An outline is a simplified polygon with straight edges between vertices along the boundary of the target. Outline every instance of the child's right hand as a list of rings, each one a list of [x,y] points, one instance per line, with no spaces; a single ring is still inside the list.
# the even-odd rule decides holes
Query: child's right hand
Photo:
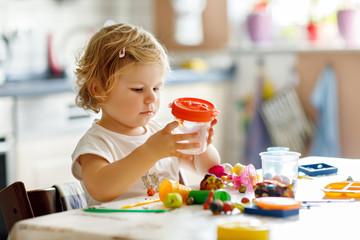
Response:
[[[186,140],[191,140],[199,138],[199,133],[189,133],[173,134],[172,131],[180,124],[176,121],[173,121],[165,126],[164,128],[156,133],[150,137],[144,145],[148,147],[149,151],[152,151],[155,155],[159,159],[167,157],[176,157],[188,160],[193,160],[194,156],[193,155],[183,154],[177,150],[196,148],[200,147],[200,142],[179,142]]]

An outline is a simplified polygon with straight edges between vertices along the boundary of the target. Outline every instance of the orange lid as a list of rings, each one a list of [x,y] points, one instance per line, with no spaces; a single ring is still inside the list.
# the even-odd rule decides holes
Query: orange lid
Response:
[[[292,198],[282,197],[262,197],[256,199],[257,205],[259,208],[269,210],[290,210],[299,209],[301,206],[301,202],[296,200]]]
[[[172,113],[176,118],[188,121],[199,122],[208,122],[214,120],[219,113],[214,104],[208,101],[202,99],[196,98],[185,97],[183,98],[179,98],[174,100],[169,106],[172,110]]]

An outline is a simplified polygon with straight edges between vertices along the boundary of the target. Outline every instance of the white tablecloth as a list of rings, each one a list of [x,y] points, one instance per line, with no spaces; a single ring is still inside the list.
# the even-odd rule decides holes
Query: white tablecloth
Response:
[[[283,218],[266,217],[239,213],[234,215],[213,215],[210,210],[204,211],[202,205],[185,206],[165,213],[95,213],[85,212],[80,209],[39,217],[18,222],[12,230],[10,236],[11,240],[42,239],[202,239],[211,240],[217,238],[217,226],[221,223],[231,221],[240,221],[261,220],[269,224],[270,228],[270,239],[274,240],[291,239],[346,239],[356,239],[358,235],[358,223],[357,218],[360,214],[360,201],[356,201],[349,203],[326,203],[308,208],[301,208],[299,215]],[[297,200],[321,200],[325,194],[320,190],[328,183],[345,180],[348,176],[352,176],[354,180],[360,180],[360,160],[310,157],[301,159],[299,164],[305,164],[323,162],[338,167],[338,175],[316,177],[312,180],[306,179],[299,179],[296,195]],[[119,208],[127,204],[142,201],[150,198],[145,196],[140,198],[105,204],[103,206],[109,208]],[[138,208],[163,208],[163,204],[159,202]]]

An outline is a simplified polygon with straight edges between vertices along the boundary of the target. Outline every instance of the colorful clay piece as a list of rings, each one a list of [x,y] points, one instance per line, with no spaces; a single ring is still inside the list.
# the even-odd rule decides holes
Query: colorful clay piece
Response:
[[[164,179],[160,184],[159,189],[159,198],[163,203],[168,193],[174,193],[174,192],[178,193],[182,196],[184,203],[188,197],[188,195],[191,190],[191,188],[189,187],[172,180],[168,179]]]
[[[183,201],[182,196],[178,193],[168,193],[164,201],[164,205],[169,208],[177,208],[182,206]]]
[[[233,203],[233,207],[238,209],[241,211],[239,212],[244,212],[244,205],[240,203]]]
[[[258,182],[258,179],[255,167],[251,164],[250,164],[246,166],[238,177],[236,174],[233,174],[233,183],[236,189],[238,189],[240,185],[240,184],[244,184],[249,190],[253,190],[253,186]]]
[[[221,176],[221,179],[224,183],[231,180],[231,175],[227,175],[225,176]]]
[[[292,185],[287,185],[280,183],[276,181],[272,181],[268,180],[270,181],[266,181],[258,183],[254,186],[254,190],[255,196],[256,198],[261,197],[269,197],[267,196],[274,197],[288,197],[293,198],[294,194],[292,190]]]
[[[240,184],[239,187],[239,189],[238,189],[240,193],[245,193],[247,188],[244,184]]]
[[[218,215],[223,213],[226,214],[231,214],[234,208],[234,205],[229,201],[222,201],[218,199],[215,199],[209,203],[209,207],[208,207],[212,212],[214,215]]]
[[[265,181],[266,180],[271,180],[273,178],[272,174],[268,172],[269,173],[265,173],[263,177]]]
[[[246,166],[241,164],[242,163],[236,163],[231,171],[231,174],[233,174],[233,173],[239,176],[240,176],[241,172],[245,169]]]
[[[203,204],[207,199],[210,192],[210,190],[193,190],[189,192],[188,198],[191,197],[194,199],[194,204]],[[212,199],[218,199],[224,201],[230,201],[231,199],[231,198],[230,194],[226,191],[222,189],[219,189],[214,191]]]
[[[289,177],[282,175],[276,175],[271,178],[267,178],[265,179],[265,176],[264,179],[265,180],[270,180],[276,181],[285,185],[288,185],[293,184],[289,178]]]
[[[215,174],[206,174],[203,180],[201,181],[200,186],[200,190],[215,190],[220,189],[224,187],[224,184],[222,180],[214,175]]]
[[[225,169],[224,166],[218,165],[216,165],[214,166],[213,167],[209,169],[208,173],[210,174],[214,174],[216,177],[221,178],[222,176],[226,176],[229,174],[225,173]]]
[[[290,178],[286,176],[281,176],[282,178],[282,183],[286,185],[288,185],[292,184]]]
[[[154,194],[156,193],[155,190],[153,188],[149,188],[147,191],[147,195],[150,196],[156,195]]]
[[[211,190],[208,195],[205,201],[203,206],[204,210],[210,209],[209,208],[209,206],[212,201],[213,201],[214,192],[215,191]]]
[[[230,213],[233,211],[234,207],[232,203],[227,201],[226,201],[224,202],[223,203],[223,211],[225,214]]]
[[[282,176],[278,175],[276,175],[271,179],[280,183],[282,183]]]
[[[191,196],[186,199],[186,204],[189,205],[193,205],[195,201],[194,197]]]
[[[221,214],[221,213],[223,210],[224,205],[222,201],[220,200],[215,200],[213,201],[209,204],[209,206],[210,210],[216,215]]]

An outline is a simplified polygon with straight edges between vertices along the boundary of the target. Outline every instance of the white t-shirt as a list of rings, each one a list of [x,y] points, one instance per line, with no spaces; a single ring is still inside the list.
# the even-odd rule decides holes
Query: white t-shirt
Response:
[[[84,186],[82,178],[82,166],[76,161],[78,157],[84,154],[94,154],[102,157],[110,163],[123,159],[126,156],[139,146],[146,142],[149,137],[161,129],[162,127],[153,121],[150,121],[146,127],[146,134],[139,136],[129,136],[110,131],[97,124],[97,120],[95,120],[92,126],[79,141],[72,155],[72,172],[75,178],[79,180],[84,190],[88,205],[95,205],[100,203],[91,197]],[[173,157],[159,160],[152,168],[148,170],[146,174],[136,181],[134,185],[130,187],[128,191],[117,198],[116,200],[134,197],[146,194],[148,188],[152,187],[154,190],[158,191],[161,181],[165,179],[179,180],[179,163],[177,158]]]

